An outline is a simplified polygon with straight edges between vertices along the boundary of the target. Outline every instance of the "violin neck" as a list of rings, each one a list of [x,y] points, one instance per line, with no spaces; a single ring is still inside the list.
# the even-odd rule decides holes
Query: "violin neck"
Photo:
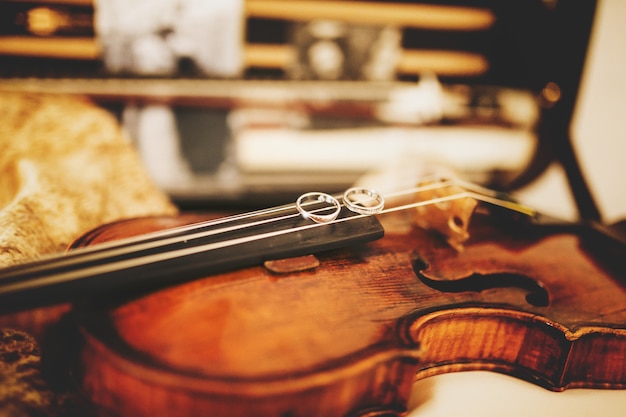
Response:
[[[95,246],[70,252],[66,255],[41,260],[0,270],[0,314],[82,299],[92,299],[95,294],[100,299],[152,289],[225,271],[260,264],[265,261],[305,255],[378,239],[383,236],[383,228],[374,216],[359,216],[343,208],[339,218],[350,221],[338,221],[331,224],[316,224],[298,215],[280,217],[275,220],[266,215],[267,221],[253,221],[247,219],[228,223],[229,228],[218,222],[215,226],[210,222],[186,236],[167,235],[163,242],[150,238],[133,243],[101,248]],[[243,223],[243,227],[234,227],[232,223]]]

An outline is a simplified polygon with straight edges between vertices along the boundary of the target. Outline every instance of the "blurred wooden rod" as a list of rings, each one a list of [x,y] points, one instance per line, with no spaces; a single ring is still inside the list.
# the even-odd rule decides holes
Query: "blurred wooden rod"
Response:
[[[488,69],[489,64],[485,57],[479,54],[458,51],[412,50],[402,50],[398,64],[397,71],[402,74],[417,74],[424,71],[430,71],[443,76],[476,76],[485,73]],[[87,60],[96,60],[101,58],[101,51],[98,42],[92,38],[44,38],[20,36],[0,37],[0,55],[4,55],[64,59]],[[293,48],[287,45],[255,44],[246,44],[244,48],[243,68],[268,68],[287,69],[295,58]]]
[[[93,6],[94,0],[37,0],[32,3],[35,3],[34,7],[41,5],[57,6],[57,5],[80,6]],[[12,3],[26,3],[26,0],[2,0],[3,2]]]
[[[489,68],[489,62],[483,55],[461,51],[431,50],[422,50],[406,49],[401,51],[396,71],[400,74],[413,75],[427,71],[432,72],[440,76],[478,76],[487,72]],[[287,69],[291,63],[295,61],[295,49],[286,45],[264,44],[246,44],[244,54],[244,67],[271,68]]]
[[[2,36],[0,39],[0,55],[6,55],[47,58],[66,59],[89,60],[95,60],[100,58],[100,46],[94,38],[88,37],[69,37],[65,38],[24,36]]]
[[[378,2],[288,0],[245,0],[246,15],[261,18],[308,21],[314,19],[326,19],[346,21],[352,23],[379,25],[388,25],[443,30],[483,30],[491,27],[495,20],[495,16],[488,9],[454,6],[445,6],[426,4],[413,4]]]
[[[443,5],[353,1],[289,0],[245,0],[245,15],[260,18],[291,20],[332,19],[356,23],[380,25],[390,25],[442,30],[481,30],[489,28],[495,22],[495,17],[489,9],[458,6],[447,6]],[[59,5],[72,5],[93,6],[93,0],[38,0],[38,4]]]

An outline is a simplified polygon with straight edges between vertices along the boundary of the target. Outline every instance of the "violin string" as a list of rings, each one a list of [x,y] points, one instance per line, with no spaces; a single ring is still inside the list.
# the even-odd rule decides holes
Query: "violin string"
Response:
[[[310,223],[288,229],[283,229],[226,240],[145,255],[117,260],[100,264],[88,264],[82,268],[68,269],[55,274],[43,274],[27,280],[10,281],[0,287],[0,295],[35,287],[62,283],[90,276],[100,275],[115,271],[127,269],[139,266],[215,250],[252,242],[323,226],[331,223]],[[417,202],[386,210],[388,212],[418,207],[468,197],[468,192],[461,192],[456,194],[452,194],[434,199]],[[371,215],[358,214],[354,216],[335,219],[332,223],[339,223],[370,216]]]
[[[64,256],[68,258],[73,254],[84,253],[94,254],[98,252],[120,249],[131,246],[137,250],[141,244],[143,249],[154,248],[161,244],[165,245],[181,241],[211,236],[244,228],[257,226],[274,221],[279,221],[301,216],[296,210],[295,204],[285,204],[285,205],[238,214],[176,227],[161,231],[147,233],[140,236],[124,238],[87,247],[75,249]],[[220,225],[286,211],[290,213],[285,216],[271,218],[268,222],[257,222],[245,223],[238,227],[228,227],[201,232],[202,229]],[[389,195],[385,198],[401,196],[446,187],[453,185],[449,179],[435,183],[423,185]],[[324,211],[325,207],[312,212]],[[314,205],[314,201],[303,205]],[[341,198],[341,195],[335,195],[334,198]],[[150,246],[147,242],[156,242]]]
[[[515,201],[503,199],[498,192],[473,184],[457,180],[449,180],[453,181],[445,186],[459,186],[466,191],[456,194],[459,198],[468,197],[496,206],[520,213],[530,216],[536,215],[536,211],[530,207],[519,203]],[[379,214],[404,210],[417,207],[412,204],[404,205],[382,210]],[[448,200],[443,200],[439,201],[439,197],[435,197],[424,201],[430,204],[436,204]],[[387,194],[386,198],[405,196],[407,192],[401,191],[393,194]],[[436,190],[438,187],[429,187],[428,185],[420,187],[420,191],[432,190]]]
[[[197,240],[243,229],[297,217],[301,214],[295,210],[295,204],[285,205],[216,219],[153,233],[134,238],[133,237],[74,250],[61,257],[51,257],[55,267],[70,266],[78,262],[91,262],[103,259],[107,260],[115,256],[122,256],[142,251],[161,248],[166,249],[168,245]],[[528,214],[530,210],[518,204],[497,198],[494,193],[487,193],[488,189],[475,186],[473,191],[466,191],[385,209],[375,214],[381,214],[410,209],[431,204],[435,204],[467,197]],[[456,180],[448,179],[419,186],[410,189],[389,194],[384,198],[394,198],[431,190],[435,190],[457,185]],[[365,217],[371,214],[340,218],[328,223],[319,224],[315,223],[300,227],[294,227],[280,230],[278,234],[294,232],[312,227],[319,227],[325,225]],[[227,225],[236,221],[283,212],[288,214],[241,224]],[[213,244],[191,245],[200,250],[211,250]],[[225,227],[202,231],[202,229],[226,223]],[[43,261],[38,269],[44,270],[49,266]],[[274,234],[255,235],[261,238],[272,237]],[[313,210],[313,212],[326,210],[327,208]],[[240,242],[241,239],[230,239],[234,242]],[[136,257],[145,260],[147,255]],[[224,240],[224,244],[228,245],[229,240]]]
[[[84,251],[93,253],[106,250],[105,257],[114,254],[124,254],[124,247],[131,247],[135,251],[155,248],[186,241],[204,238],[243,229],[299,217],[300,213],[295,210],[295,205],[289,204],[245,213],[178,227],[133,238],[113,242],[109,245],[104,244],[90,251]],[[473,188],[479,191],[465,196],[471,196],[479,200],[529,214],[530,209],[521,210],[519,204],[496,198],[492,195],[483,195],[492,190],[468,184],[463,184],[463,188]],[[386,195],[386,199],[414,194],[458,185],[458,180],[445,179],[440,181],[419,186]],[[237,225],[224,227],[206,231],[198,231],[204,228],[281,212],[288,210],[289,214]],[[416,203],[385,210],[381,213],[403,210],[430,204],[435,204],[450,200],[436,198]],[[311,211],[318,212],[326,210],[326,207]],[[312,202],[303,204],[308,205],[316,204]],[[341,198],[337,194],[335,198]],[[352,215],[353,219],[358,217]]]
[[[489,196],[485,196],[471,191],[463,191],[456,194],[433,198],[420,202],[406,204],[382,210],[379,214],[383,214],[395,212],[432,204],[436,204],[464,198],[470,198],[514,211],[531,216],[535,215],[536,212],[532,209],[526,206],[517,203],[504,200]]]
[[[184,240],[190,240],[207,237],[250,227],[258,226],[276,221],[286,220],[299,217],[301,214],[295,210],[296,206],[293,204],[287,204],[281,206],[244,213],[178,227],[134,238],[128,238],[124,241],[117,241],[121,243],[117,245],[112,241],[110,247],[125,246],[132,244],[133,248],[137,248],[148,241],[155,241],[165,245],[178,242],[176,235],[187,232],[188,234],[184,235]],[[448,187],[455,185],[452,180],[444,180],[437,183],[432,183],[415,187],[386,196],[385,198],[395,197]],[[264,220],[256,221],[235,226],[229,226],[222,228],[202,232],[198,232],[200,229],[271,214],[280,212],[288,210],[289,214]],[[326,208],[322,208],[311,211],[317,213],[326,210]],[[306,202],[302,205],[312,205],[317,204],[314,202]],[[145,245],[141,248],[153,248],[159,245],[146,246]],[[341,198],[341,195],[335,195],[334,198]]]

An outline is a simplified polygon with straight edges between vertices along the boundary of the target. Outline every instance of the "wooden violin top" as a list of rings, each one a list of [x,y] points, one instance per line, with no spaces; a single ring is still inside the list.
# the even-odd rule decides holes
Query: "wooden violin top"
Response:
[[[191,410],[210,410],[217,415],[245,415],[254,410],[261,415],[359,415],[370,409],[403,410],[413,379],[453,371],[481,369],[507,373],[556,391],[574,387],[622,388],[626,386],[626,293],[623,270],[618,263],[606,263],[594,255],[606,242],[596,243],[593,251],[587,250],[588,238],[570,230],[544,232],[534,227],[511,229],[492,225],[489,219],[478,215],[464,251],[454,250],[441,239],[413,226],[382,216],[386,234],[381,240],[317,254],[318,267],[277,275],[261,265],[219,274],[88,311],[77,309],[84,344],[79,372],[85,392],[93,401],[120,414],[148,415],[150,406],[172,411],[183,404]],[[129,231],[121,225],[89,240],[107,239]],[[143,226],[159,227],[154,218]]]

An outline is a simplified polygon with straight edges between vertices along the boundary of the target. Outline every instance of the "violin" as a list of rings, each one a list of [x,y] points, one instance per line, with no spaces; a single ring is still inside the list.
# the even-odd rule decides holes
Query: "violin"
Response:
[[[352,188],[341,196],[307,192],[293,204],[232,216],[213,218],[195,215],[130,219],[99,227],[76,240],[67,254],[0,270],[0,309],[10,317],[53,308],[65,332],[51,351],[66,353],[66,360],[54,359],[95,415],[132,416],[399,416],[405,413],[413,381],[434,375],[467,370],[486,370],[509,374],[555,391],[578,388],[626,389],[626,272],[622,261],[626,246],[616,235],[582,225],[549,222],[534,210],[479,187],[445,179],[427,181],[410,190],[384,195],[367,188]]]

